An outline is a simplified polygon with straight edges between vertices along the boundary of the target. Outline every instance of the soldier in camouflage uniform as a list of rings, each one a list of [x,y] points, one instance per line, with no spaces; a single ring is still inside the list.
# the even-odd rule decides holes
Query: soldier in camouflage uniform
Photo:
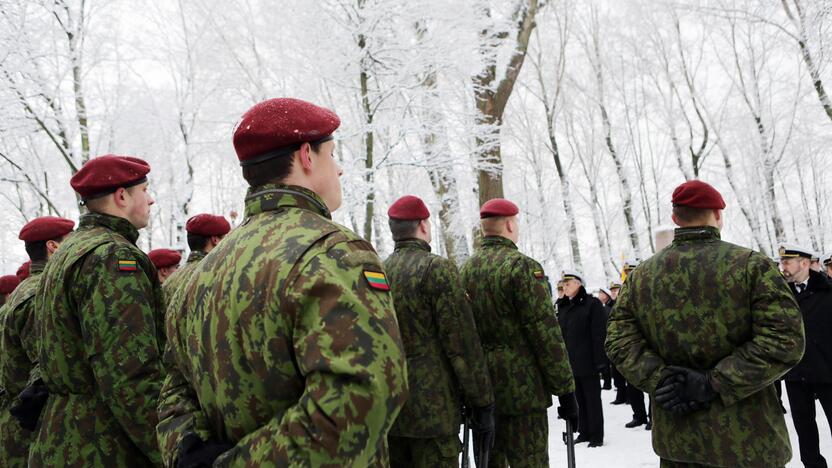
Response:
[[[393,426],[388,437],[392,467],[456,467],[461,446],[458,435],[461,422],[462,401],[470,412],[475,435],[475,457],[478,466],[483,466],[493,442],[494,428],[494,399],[485,359],[466,295],[460,284],[457,268],[452,261],[430,253],[431,228],[428,209],[420,199],[414,196],[405,196],[396,201],[388,211],[390,229],[395,243],[395,251],[384,262],[396,306],[396,312],[406,352],[410,392],[409,398]]]
[[[724,202],[718,191],[703,182],[696,180],[683,183],[673,192],[673,220],[678,226],[672,244],[641,264],[627,279],[610,318],[606,346],[607,354],[628,381],[654,396],[652,441],[663,466],[771,467],[782,466],[791,458],[789,436],[772,383],[800,360],[804,349],[804,334],[800,311],[784,279],[773,262],[762,254],[719,240]]]
[[[43,382],[49,393],[40,428],[30,450],[29,467],[69,466],[74,467],[140,467],[160,465],[161,459],[155,439],[156,408],[163,375],[161,356],[164,341],[161,290],[155,269],[145,254],[135,245],[140,229],[147,225],[153,200],[147,191],[148,164],[137,158],[108,155],[89,160],[71,179],[71,185],[84,201],[90,212],[81,216],[78,229],[49,261],[41,278],[42,283],[35,297],[35,311],[40,346],[39,361]]]
[[[197,263],[209,253],[230,230],[231,226],[224,217],[204,213],[191,217],[186,223],[187,240],[190,251],[186,264],[170,275],[163,284],[163,289],[166,297],[170,298],[176,289],[183,284],[182,279],[190,276],[190,272],[196,267]]]
[[[490,467],[548,467],[548,428],[547,409],[552,403],[552,394],[560,397],[559,416],[569,420],[577,428],[577,406],[573,376],[560,328],[556,319],[547,277],[539,263],[519,252],[516,245],[519,235],[516,205],[504,199],[494,199],[484,204],[480,211],[483,238],[481,246],[461,270],[462,282],[472,300],[472,310],[479,333],[494,388],[496,411],[496,437],[490,460]]]
[[[67,219],[52,217],[39,217],[29,222],[20,231],[19,238],[25,242],[25,247],[31,261],[30,276],[20,284],[0,314],[0,377],[10,405],[0,410],[0,466],[10,468],[27,466],[29,447],[37,420],[37,415],[20,423],[14,418],[9,410],[12,405],[17,406],[21,403],[12,401],[24,390],[37,363],[38,355],[34,317],[34,297],[40,283],[40,276],[47,261],[58,248],[63,239],[71,232],[75,223]]]
[[[178,271],[181,255],[178,251],[165,248],[161,248],[157,249],[154,249],[147,253],[149,259],[156,269],[159,282],[160,282],[163,286],[169,276]]]
[[[196,266],[184,285],[175,292],[167,311],[167,327],[177,371],[166,379],[159,408],[160,420],[157,432],[167,466],[215,463],[215,466],[366,466],[387,464],[386,436],[407,395],[405,359],[389,287],[381,262],[371,245],[344,227],[331,221],[330,212],[341,204],[340,169],[334,160],[332,134],[341,122],[333,112],[297,99],[281,98],[258,103],[244,115],[235,132],[234,145],[250,188],[246,199],[245,220]]]
[[[0,277],[0,306],[4,305],[8,298],[17,287],[19,285],[20,281],[16,275],[5,275]]]

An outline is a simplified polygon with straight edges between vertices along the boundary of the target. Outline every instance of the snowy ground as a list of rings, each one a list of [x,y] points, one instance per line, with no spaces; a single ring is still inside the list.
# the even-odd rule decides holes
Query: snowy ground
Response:
[[[583,468],[604,468],[608,467],[625,468],[655,468],[659,466],[658,458],[652,450],[650,432],[645,430],[643,426],[633,429],[628,429],[623,426],[632,419],[632,413],[628,405],[618,405],[614,406],[609,404],[614,398],[614,390],[602,392],[603,407],[605,422],[605,438],[603,447],[589,448],[586,443],[576,445],[576,466]],[[566,450],[561,438],[564,427],[563,421],[557,419],[556,407],[552,406],[549,412],[550,429],[549,442],[550,467],[566,467]],[[820,405],[817,404],[818,423],[821,443],[821,453],[826,457],[828,462],[832,461],[832,433]],[[787,468],[799,468],[803,466],[799,459],[797,440],[790,414],[785,414],[786,420],[791,436],[793,456],[791,462],[787,464]],[[784,390],[784,401],[788,411],[788,402]]]

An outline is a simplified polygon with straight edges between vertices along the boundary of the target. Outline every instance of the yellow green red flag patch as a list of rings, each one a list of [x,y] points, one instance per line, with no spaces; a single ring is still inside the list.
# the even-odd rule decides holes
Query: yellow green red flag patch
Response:
[[[118,260],[118,271],[138,271],[138,265],[136,260]]]
[[[363,274],[368,283],[371,288],[384,291],[389,291],[390,289],[389,285],[386,278],[385,274],[381,272],[370,271],[364,270]]]
[[[543,271],[541,270],[537,270],[533,273],[536,279],[541,279],[545,278],[545,275]]]

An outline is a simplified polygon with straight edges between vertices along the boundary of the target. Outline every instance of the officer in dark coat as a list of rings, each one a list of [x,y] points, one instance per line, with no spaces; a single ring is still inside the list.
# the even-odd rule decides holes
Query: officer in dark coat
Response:
[[[604,350],[605,330],[607,317],[604,307],[598,299],[588,294],[583,285],[582,275],[573,271],[563,272],[564,290],[564,297],[558,301],[558,319],[566,345],[576,385],[576,396],[578,400],[579,412],[578,429],[580,433],[575,443],[588,441],[591,448],[603,445],[604,430],[603,423],[603,413],[600,394],[601,390],[598,374],[608,363]]]
[[[601,287],[598,291],[597,297],[604,307],[605,314],[605,318],[608,318],[612,308],[607,306],[609,303],[613,302],[611,293],[607,287]],[[612,387],[611,382],[611,366],[608,362],[605,367],[601,372],[603,383],[602,390],[611,390]],[[606,331],[606,323],[604,328]]]
[[[800,362],[785,375],[785,381],[793,421],[798,437],[800,458],[806,468],[828,467],[826,461],[819,451],[819,434],[816,422],[816,409],[815,398],[820,401],[829,422],[832,426],[832,338],[832,281],[825,275],[811,268],[811,259],[814,255],[809,249],[787,244],[779,247],[780,265],[784,275],[795,294],[802,313],[806,338],[805,352]]]

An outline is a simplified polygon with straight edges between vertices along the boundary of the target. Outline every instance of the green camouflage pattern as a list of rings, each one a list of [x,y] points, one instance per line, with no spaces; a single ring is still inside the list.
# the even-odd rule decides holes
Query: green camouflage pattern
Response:
[[[187,259],[186,263],[170,275],[162,285],[163,292],[166,299],[170,299],[179,287],[186,282],[185,278],[189,277],[191,273],[196,267],[196,266],[207,254],[203,251],[191,251]]]
[[[536,411],[529,414],[523,415],[499,416],[496,421],[497,431],[488,466],[492,468],[506,468],[510,466],[514,468],[549,468],[548,448],[549,423],[546,411]]]
[[[77,230],[50,259],[42,276],[42,285],[34,300],[40,347],[39,361],[42,377],[51,393],[43,411],[40,429],[30,451],[30,467],[82,466],[87,467],[142,467],[162,464],[155,436],[156,408],[163,377],[161,355],[164,343],[162,296],[156,270],[145,254],[135,244],[139,233],[126,219],[95,213],[82,215]],[[130,271],[120,270],[119,260],[134,261],[137,267]]]
[[[321,199],[312,190],[268,183],[250,190],[246,200],[246,219],[200,262],[185,286],[176,291],[168,306],[167,321],[173,358],[181,372],[177,379],[167,379],[160,402],[158,436],[168,466],[176,462],[176,444],[190,430],[204,438],[233,443],[235,447],[221,456],[214,466],[324,466],[331,467],[385,465],[387,461],[386,434],[407,397],[406,363],[390,292],[371,288],[364,271],[383,272],[382,265],[372,246],[354,233],[333,222]]]
[[[34,434],[20,427],[16,419],[12,417],[8,410],[14,403],[16,397],[26,386],[29,381],[30,374],[37,362],[37,345],[34,322],[34,297],[40,283],[40,277],[46,262],[36,261],[30,265],[30,276],[20,283],[11,296],[7,305],[0,310],[0,381],[7,394],[7,402],[0,410],[0,466],[7,468],[26,467],[30,443]]]
[[[781,408],[772,384],[800,360],[804,349],[804,335],[801,314],[793,295],[775,264],[760,253],[722,241],[716,227],[677,228],[673,243],[643,263],[628,276],[610,317],[605,349],[612,362],[630,383],[653,395],[667,365],[681,366],[709,372],[720,395],[708,408],[683,416],[673,415],[657,405],[653,406],[653,448],[662,459],[726,467],[783,466],[791,457],[790,442]]]
[[[486,363],[466,294],[461,285],[458,270],[452,261],[430,253],[429,243],[418,239],[409,239],[396,242],[394,251],[383,263],[393,295],[397,319],[405,348],[410,389],[408,400],[390,431],[391,435],[407,437],[432,437],[458,434],[461,421],[461,408],[463,400],[468,407],[483,407],[493,403],[493,394]]]
[[[548,408],[552,405],[552,395],[562,395],[575,391],[575,385],[566,349],[556,317],[547,279],[541,264],[519,252],[511,240],[497,236],[485,236],[481,246],[461,269],[462,283],[470,297],[474,319],[479,333],[494,389],[497,415],[520,415]]]
[[[390,455],[390,466],[397,468],[459,468],[459,457],[462,447],[458,434],[427,438],[417,438],[388,436]]]

